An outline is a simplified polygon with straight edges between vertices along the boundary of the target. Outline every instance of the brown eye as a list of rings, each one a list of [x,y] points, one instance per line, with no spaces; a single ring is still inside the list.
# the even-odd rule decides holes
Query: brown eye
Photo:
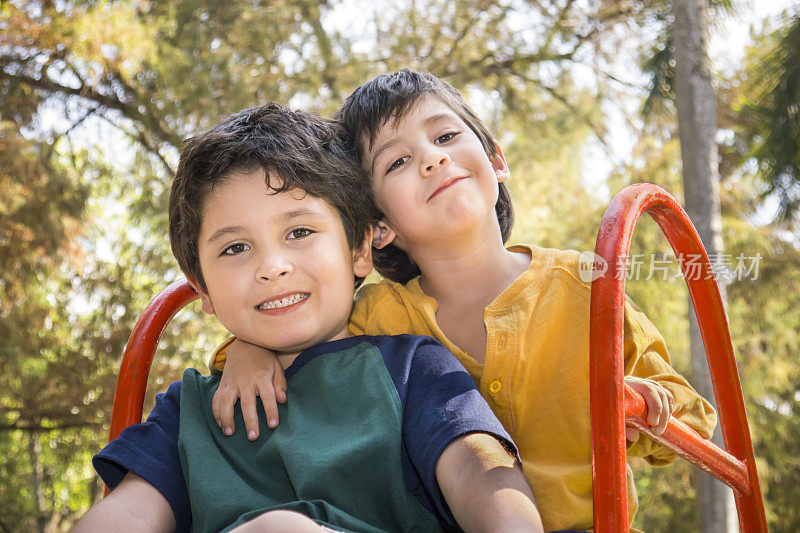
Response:
[[[291,231],[288,238],[296,240],[297,239],[302,239],[314,233],[314,231],[308,228],[296,228]]]
[[[451,140],[461,133],[459,132],[450,132],[444,134],[440,136],[435,139],[435,142],[441,144],[445,143]]]
[[[409,157],[403,157],[394,161],[387,170],[386,172],[387,174],[398,168],[403,165],[408,158]]]
[[[221,255],[237,255],[246,251],[249,250],[249,245],[242,243],[236,243],[231,245],[224,249]]]

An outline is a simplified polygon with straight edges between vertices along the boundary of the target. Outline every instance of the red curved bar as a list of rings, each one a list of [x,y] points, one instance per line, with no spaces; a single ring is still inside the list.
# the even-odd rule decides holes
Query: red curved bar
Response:
[[[110,427],[109,442],[117,437],[127,426],[141,422],[147,379],[156,347],[166,325],[179,310],[199,297],[185,280],[181,279],[172,283],[154,298],[146,308],[137,322],[128,341],[123,357],[114,397]]]
[[[678,256],[696,255],[703,258],[701,272],[684,272],[694,309],[697,316],[708,360],[726,452],[690,430],[673,418],[660,440],[734,488],[740,527],[744,532],[768,532],[741,388],[725,312],[707,254],[693,225],[677,201],[663,189],[655,185],[643,183],[629,186],[616,195],[603,217],[598,234],[595,253],[609,263],[605,274],[593,281],[591,294],[590,341],[591,346],[590,381],[594,507],[594,529],[596,533],[624,532],[628,530],[625,428],[626,420],[623,380],[623,320],[626,276],[615,275],[625,266],[618,263],[629,255],[633,231],[641,214],[647,212],[658,224]],[[641,397],[630,391],[627,404],[631,426],[644,427],[642,406],[635,406]]]
[[[679,420],[671,417],[666,429],[662,435],[654,435],[646,422],[647,416],[647,410],[643,397],[626,385],[624,394],[625,404],[626,425],[635,427],[646,434],[653,440],[673,450],[680,456],[718,478],[736,490],[746,494],[749,490],[749,481],[746,464],[731,455],[714,443],[706,439],[694,430]]]

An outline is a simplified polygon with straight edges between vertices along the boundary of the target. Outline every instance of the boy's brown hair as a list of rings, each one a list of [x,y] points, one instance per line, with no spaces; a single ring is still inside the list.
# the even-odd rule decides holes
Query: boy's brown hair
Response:
[[[335,116],[343,125],[345,142],[363,165],[366,153],[371,149],[378,132],[383,125],[400,120],[424,96],[433,96],[449,107],[477,135],[488,157],[497,155],[495,140],[487,127],[475,113],[457,89],[443,80],[427,72],[403,69],[395,72],[379,75],[357,88],[346,100]],[[408,254],[392,243],[382,249],[373,249],[373,258],[375,267],[381,275],[394,281],[404,283],[419,275],[421,271]],[[513,208],[509,191],[505,183],[500,183],[498,199],[495,208],[504,242],[509,238],[514,218]]]
[[[265,174],[265,186],[277,193],[295,188],[328,202],[339,213],[350,248],[354,250],[362,244],[369,228],[379,217],[371,201],[368,177],[350,153],[343,149],[338,124],[310,113],[293,111],[272,102],[263,106],[247,109],[231,116],[210,130],[186,139],[169,197],[169,232],[172,251],[184,273],[206,289],[198,254],[198,241],[202,223],[202,211],[209,193],[235,173],[263,170]],[[270,183],[271,178],[281,180],[280,186]],[[356,278],[357,287],[364,278]]]

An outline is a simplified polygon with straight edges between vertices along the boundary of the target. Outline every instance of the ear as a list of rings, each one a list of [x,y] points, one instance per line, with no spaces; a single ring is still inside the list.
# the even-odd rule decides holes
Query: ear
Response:
[[[371,226],[366,233],[362,243],[357,249],[353,251],[354,273],[357,277],[366,277],[373,269],[372,257],[373,230]]]
[[[202,307],[202,311],[207,314],[212,315],[216,314],[209,293],[204,289],[201,286],[195,279],[187,277],[187,281],[189,284],[200,297]]]
[[[495,140],[496,155],[489,157],[496,175],[498,183],[506,182],[510,177],[510,172],[503,152],[499,144]]]
[[[372,244],[376,249],[381,249],[394,241],[397,236],[396,232],[388,225],[384,219],[374,224],[372,228],[373,232]]]

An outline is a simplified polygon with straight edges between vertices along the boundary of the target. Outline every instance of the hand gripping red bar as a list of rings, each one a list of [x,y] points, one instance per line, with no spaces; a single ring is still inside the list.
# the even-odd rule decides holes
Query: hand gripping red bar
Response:
[[[623,387],[623,322],[626,277],[615,274],[626,267],[620,263],[629,255],[634,227],[642,213],[647,212],[658,224],[677,255],[702,257],[702,272],[684,272],[694,309],[697,316],[708,360],[726,452],[673,418],[662,436],[657,439],[733,488],[741,530],[747,532],[768,532],[739,378],[724,309],[707,254],[695,229],[684,211],[673,197],[656,185],[643,183],[628,186],[613,199],[602,220],[594,252],[609,264],[606,272],[592,283],[590,329],[591,360],[590,365],[590,386],[594,507],[594,529],[596,533],[614,533],[628,531],[625,425],[627,417],[631,426],[645,428],[646,410],[642,397]]]

